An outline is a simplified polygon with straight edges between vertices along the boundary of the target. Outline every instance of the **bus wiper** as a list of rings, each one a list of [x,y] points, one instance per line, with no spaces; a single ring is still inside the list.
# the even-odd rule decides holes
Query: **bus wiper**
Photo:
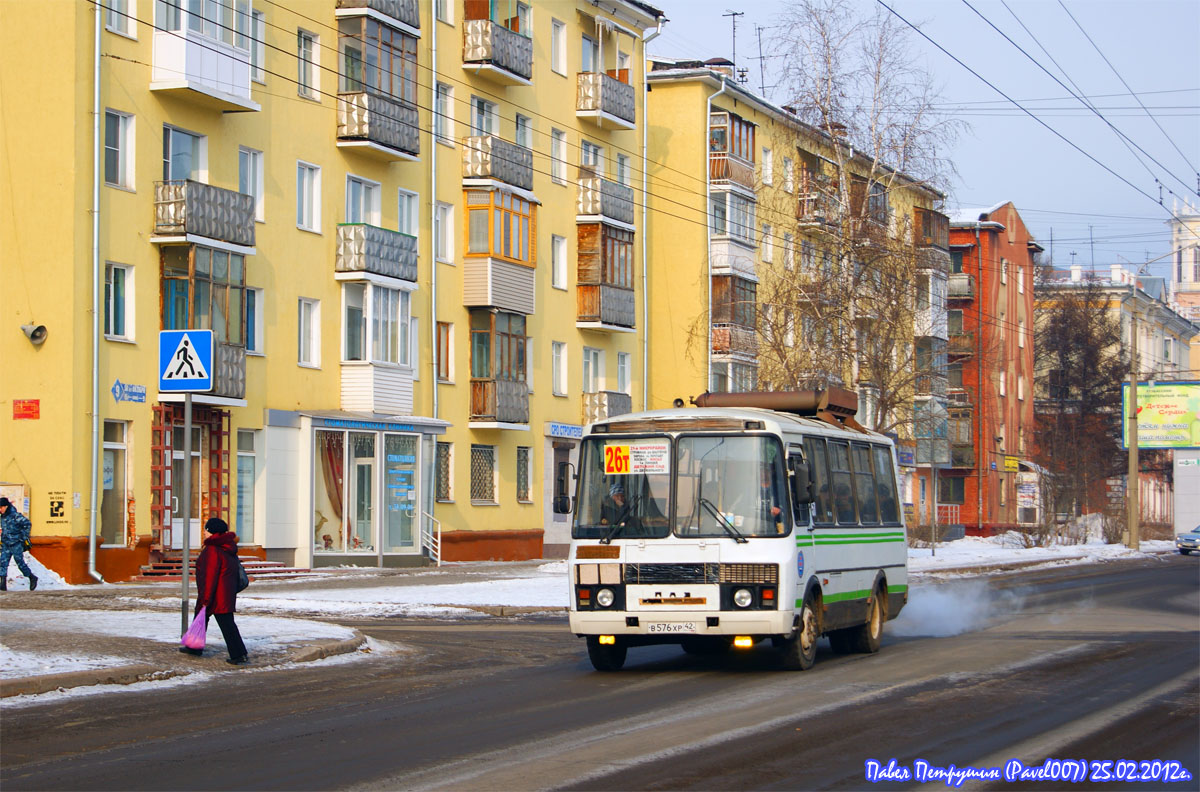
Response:
[[[633,509],[640,499],[637,497],[632,497],[627,502],[620,513],[614,521],[610,530],[600,541],[603,544],[610,544],[612,539],[616,537],[621,531],[625,525],[625,521],[631,514]]]
[[[708,499],[701,497],[698,502],[709,511],[714,517],[722,528],[739,543],[745,543],[748,541],[716,508]]]

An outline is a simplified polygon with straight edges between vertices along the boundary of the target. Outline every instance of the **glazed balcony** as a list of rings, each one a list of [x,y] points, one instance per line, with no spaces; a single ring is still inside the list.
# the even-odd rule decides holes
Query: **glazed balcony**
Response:
[[[751,192],[755,191],[755,167],[754,163],[737,156],[722,152],[710,152],[709,159],[709,179],[712,186],[735,185]]]
[[[623,69],[616,73],[626,75],[626,82],[609,74],[597,72],[582,72],[577,74],[577,94],[576,117],[606,129],[634,129],[636,124],[636,107],[634,87],[627,83],[628,69]]]
[[[357,91],[339,93],[337,105],[337,147],[345,149],[359,149],[362,153],[388,161],[415,161],[420,154],[418,110],[414,107],[374,92]]]
[[[974,445],[969,443],[965,444],[953,443],[950,446],[950,466],[956,468],[975,468],[975,461]]]
[[[917,207],[915,211],[915,221],[914,230],[916,242],[919,247],[931,247],[948,251],[949,247],[948,233],[949,229],[949,220],[947,216],[939,212]]]
[[[411,415],[413,411],[413,369],[406,366],[355,361],[351,362],[343,361],[340,365],[340,403],[343,411],[370,412],[386,415]]]
[[[578,284],[576,288],[578,305],[577,327],[614,332],[633,332],[635,327],[636,307],[635,293],[633,289],[607,284]]]
[[[260,111],[260,105],[253,101],[251,93],[251,73],[249,49],[237,46],[222,39],[203,35],[191,27],[204,24],[181,7],[174,10],[171,19],[159,22],[160,27],[173,28],[168,30],[155,30],[152,41],[151,91],[171,94],[202,107],[222,112]]]
[[[340,224],[337,229],[335,272],[365,272],[415,282],[417,281],[418,254],[417,237],[362,223],[356,224]]]
[[[734,324],[714,324],[712,328],[712,350],[714,354],[728,354],[737,355],[754,358],[758,356],[758,334],[754,329]]]
[[[529,424],[529,401],[528,388],[525,382],[491,379],[471,379],[470,423]]]
[[[955,355],[968,355],[975,352],[975,338],[973,332],[955,332],[951,331],[948,338],[946,350],[948,354]]]
[[[253,196],[190,180],[170,180],[155,183],[155,212],[153,236],[164,242],[163,237],[176,241],[191,236],[220,241],[252,249],[241,252],[252,255],[255,242],[255,200]]]
[[[471,19],[464,22],[463,68],[504,85],[530,85],[532,78],[533,52],[532,39],[495,22],[485,19]]]
[[[709,244],[709,252],[712,271],[712,275],[732,275],[749,279],[757,280],[756,267],[756,257],[754,248],[737,242],[731,237],[712,239]]]
[[[634,193],[632,188],[596,175],[588,171],[580,174],[577,204],[577,217],[597,217],[631,225],[634,223]]]
[[[632,397],[626,393],[614,391],[599,391],[595,392],[582,394],[582,423],[586,425],[593,422],[629,413],[632,411]]]
[[[337,10],[345,12],[360,12],[373,11],[390,18],[415,31],[419,31],[420,25],[419,5],[418,0],[337,0]],[[338,16],[348,15],[339,12]]]
[[[463,179],[495,179],[526,190],[531,190],[533,185],[533,174],[532,153],[530,149],[504,140],[494,135],[466,137],[463,141]]]
[[[965,273],[955,273],[949,275],[947,281],[947,295],[949,299],[974,299],[975,295],[974,280],[972,275]]]

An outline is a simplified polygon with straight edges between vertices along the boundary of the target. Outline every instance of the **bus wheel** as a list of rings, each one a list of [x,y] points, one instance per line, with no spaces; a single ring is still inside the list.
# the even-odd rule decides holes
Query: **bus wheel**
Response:
[[[791,670],[807,670],[815,663],[816,648],[819,632],[816,600],[810,592],[805,598],[801,612],[799,628],[791,638],[785,640],[781,649],[783,667]]]
[[[883,625],[886,620],[886,598],[885,589],[881,587],[875,591],[872,601],[869,607],[867,620],[864,624],[838,632],[845,633],[846,651],[852,651],[862,653],[873,653],[878,652],[880,648]]]
[[[588,636],[586,640],[589,658],[594,668],[598,671],[607,672],[620,670],[623,666],[627,655],[627,646],[621,643],[613,644],[600,644],[598,636]]]

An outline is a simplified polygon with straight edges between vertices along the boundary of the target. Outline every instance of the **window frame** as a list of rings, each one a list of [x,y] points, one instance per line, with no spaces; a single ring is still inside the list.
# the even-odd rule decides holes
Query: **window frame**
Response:
[[[264,289],[248,286],[244,288],[245,306],[243,311],[245,327],[245,350],[248,355],[265,355],[264,336],[264,325],[262,311]]]
[[[551,129],[551,181],[561,185],[567,185],[567,160],[566,156],[567,138],[565,131],[557,129]]]
[[[566,237],[551,234],[551,284],[552,288],[565,291],[569,288],[568,281],[568,253]]]
[[[479,444],[471,443],[471,505],[498,505],[497,494],[497,446],[489,444]],[[485,483],[476,479],[477,466],[476,459],[480,458],[481,462],[478,468],[482,470],[482,460],[485,455],[489,458],[490,476],[490,481]],[[488,497],[477,497],[477,492],[481,495],[487,494]]]
[[[320,102],[319,67],[320,35],[297,27],[297,92],[300,97]]]
[[[322,171],[321,166],[301,160],[297,160],[297,204],[296,227],[301,230],[321,234],[321,185]]]
[[[207,136],[167,123],[163,124],[163,181],[172,181],[191,180],[204,182],[207,171]],[[173,176],[174,161],[177,155],[175,141],[179,138],[189,138],[193,143],[192,149],[190,153],[192,158],[192,167],[186,176]]]
[[[453,384],[455,380],[454,359],[454,322],[438,321],[434,346],[435,362],[435,377],[438,383]]]
[[[133,191],[135,183],[135,115],[106,107],[105,114],[104,170],[104,181],[107,186]],[[108,123],[110,117],[117,121],[116,141],[110,141]],[[113,168],[116,172],[116,180],[109,179],[109,152],[115,152],[115,162]]]
[[[133,298],[133,269],[130,265],[106,260],[105,267],[105,298],[103,329],[105,338],[111,340],[131,341],[134,339],[133,326],[134,312],[129,309],[136,304]],[[117,271],[122,273],[121,278],[122,286],[119,298],[114,293],[114,276]],[[114,317],[119,314],[115,309],[120,302],[120,329],[114,327]]]
[[[266,84],[265,56],[266,52],[266,29],[265,12],[259,9],[251,9],[250,35],[249,37],[250,53],[251,81],[262,84]]]
[[[552,363],[552,392],[553,396],[568,397],[568,351],[566,342],[551,341]]]
[[[348,173],[345,182],[344,223],[349,224],[364,224],[381,227],[381,183]]]
[[[107,542],[104,537],[104,507],[102,502],[100,510],[100,522],[98,537],[101,547],[125,547],[129,537],[129,498],[133,490],[133,483],[130,476],[130,437],[131,421],[111,419],[104,419],[102,431],[102,454],[106,452],[121,452],[121,476],[123,496],[117,506],[121,522],[116,532],[119,536],[119,541]],[[110,440],[107,429],[111,426],[120,426],[120,438]],[[113,490],[116,491],[116,466],[114,458],[113,477]],[[105,491],[102,487],[101,496],[103,502]]]
[[[454,450],[454,443],[437,440],[435,444],[434,477],[434,497],[436,502],[443,503],[454,503],[453,472]]]
[[[437,262],[453,265],[455,264],[455,247],[453,243],[455,237],[454,204],[438,201],[435,206],[434,229],[434,257]]]
[[[135,20],[128,7],[133,4],[136,12],[136,0],[108,0],[105,4],[105,17],[104,26],[107,31],[130,39],[137,40]]]
[[[298,297],[298,333],[297,362],[299,366],[306,368],[319,369],[321,365],[320,346],[320,329],[321,323],[320,316],[321,300],[312,298]],[[305,357],[305,346],[306,340],[309,350],[309,355]]]
[[[477,95],[472,95],[470,101],[469,129],[471,137],[477,137],[498,135],[499,125],[498,104]]]
[[[397,230],[401,233],[414,238],[419,238],[420,220],[420,197],[419,193],[402,188],[397,188]]]
[[[464,258],[493,258],[532,268],[536,268],[537,204],[513,192],[501,189],[472,189],[464,189],[464,210],[466,218],[464,225],[465,245]],[[476,235],[482,228],[474,226],[485,217],[487,225],[486,249],[481,249]],[[486,203],[481,200],[486,195]]]
[[[515,471],[516,485],[516,499],[518,503],[527,504],[533,504],[532,491],[532,478],[533,455],[531,446],[516,446],[516,467]]]
[[[194,243],[186,245],[170,245],[160,248],[160,287],[162,291],[160,319],[162,329],[212,329],[215,343],[245,347],[245,284],[246,264],[244,255],[226,250]],[[218,308],[225,327],[219,327],[217,322]],[[223,264],[218,267],[213,263],[223,258]],[[230,333],[231,328],[236,328],[236,336]],[[218,274],[219,269],[225,271],[224,277]],[[219,295],[224,292],[223,303]],[[182,258],[177,254],[183,250]]]
[[[632,354],[625,352],[617,352],[617,391],[628,395],[632,395],[631,389],[632,385]]]
[[[585,394],[602,392],[605,386],[605,356],[603,348],[584,346],[582,349],[581,392]]]
[[[551,22],[551,70],[556,73],[565,77],[567,74],[566,23],[552,17]]]
[[[251,195],[255,200],[255,222],[264,222],[265,218],[263,183],[264,183],[264,152],[244,146],[239,146],[239,192]],[[247,167],[250,175],[250,193],[243,189],[247,184]]]
[[[436,140],[440,143],[453,147],[456,143],[454,130],[455,124],[454,87],[448,83],[437,82],[435,92],[434,133]]]

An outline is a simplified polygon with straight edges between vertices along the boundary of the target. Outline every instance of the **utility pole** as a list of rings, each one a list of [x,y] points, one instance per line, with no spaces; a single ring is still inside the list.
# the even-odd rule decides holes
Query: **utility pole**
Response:
[[[744,12],[735,12],[730,10],[721,16],[731,17],[732,25],[732,44],[733,48],[732,59],[734,66],[735,81],[736,79],[736,33],[737,17],[744,15]]]
[[[1140,548],[1140,533],[1139,518],[1140,514],[1139,491],[1138,400],[1137,394],[1138,380],[1138,341],[1136,283],[1131,285],[1131,354],[1129,378],[1128,421],[1128,462],[1126,495],[1128,514],[1127,518],[1128,528],[1127,546],[1136,550]]]
[[[765,78],[763,62],[761,34],[764,28],[760,26],[756,26],[756,31],[758,43],[760,74],[760,94],[765,98],[766,94],[765,89]]]

